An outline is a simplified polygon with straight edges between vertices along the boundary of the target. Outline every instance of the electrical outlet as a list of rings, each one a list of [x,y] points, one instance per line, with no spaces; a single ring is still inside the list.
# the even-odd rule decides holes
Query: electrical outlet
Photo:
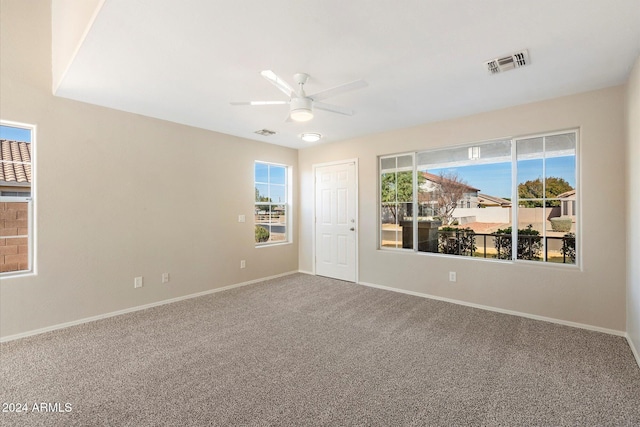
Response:
[[[170,279],[169,274],[170,273],[162,273],[162,277],[161,279],[162,283],[168,283]]]
[[[141,276],[134,278],[134,288],[139,288],[143,287],[143,277]]]
[[[246,262],[245,260],[241,260],[240,263],[240,268],[243,269],[246,267]]]
[[[241,215],[243,214],[239,215],[238,216],[238,221],[239,223],[243,223],[247,220],[246,219],[245,215]]]
[[[449,281],[452,282],[456,282],[457,278],[456,276],[456,272],[449,272]]]

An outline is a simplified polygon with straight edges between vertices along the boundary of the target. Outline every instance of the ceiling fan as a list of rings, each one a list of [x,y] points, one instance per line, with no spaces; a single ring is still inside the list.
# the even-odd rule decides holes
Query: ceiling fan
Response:
[[[307,121],[313,118],[313,110],[317,109],[350,116],[354,114],[354,110],[322,102],[319,102],[329,97],[338,95],[345,92],[361,88],[368,85],[364,80],[358,80],[321,91],[311,95],[307,95],[304,90],[304,85],[309,80],[309,75],[304,73],[298,73],[294,75],[294,80],[298,86],[296,91],[283,79],[270,70],[263,70],[261,75],[290,98],[286,101],[261,101],[231,102],[231,105],[250,105],[254,106],[275,105],[283,105],[288,104],[290,108],[289,119],[301,122]]]

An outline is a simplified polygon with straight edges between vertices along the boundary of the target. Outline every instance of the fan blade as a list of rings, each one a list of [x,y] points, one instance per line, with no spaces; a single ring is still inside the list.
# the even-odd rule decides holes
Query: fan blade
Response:
[[[295,91],[281,78],[274,73],[273,71],[269,70],[265,70],[261,72],[261,75],[275,86],[284,93],[290,98],[296,95]]]
[[[274,105],[284,105],[290,103],[287,101],[248,101],[246,102],[230,102],[231,105],[250,105],[255,106]]]
[[[313,102],[313,108],[327,111],[341,114],[351,116],[354,114],[354,110],[347,108],[320,102]]]
[[[307,96],[315,101],[318,101],[350,91],[365,87],[368,85],[366,81],[362,80],[359,80],[344,84],[325,90],[321,91],[309,96]]]

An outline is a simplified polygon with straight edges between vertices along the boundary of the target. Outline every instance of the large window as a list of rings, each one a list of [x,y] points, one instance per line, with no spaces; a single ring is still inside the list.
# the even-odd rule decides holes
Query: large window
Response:
[[[34,271],[34,251],[33,188],[33,170],[32,166],[34,135],[34,127],[25,125],[1,121],[0,126],[0,277]]]
[[[261,162],[255,162],[255,245],[264,245],[289,242],[289,228],[288,221],[290,216],[289,185],[289,170],[287,166]]]
[[[577,166],[576,160],[577,134],[572,131],[557,134],[477,143],[463,146],[380,157],[380,247],[500,260],[521,260],[577,264]]]

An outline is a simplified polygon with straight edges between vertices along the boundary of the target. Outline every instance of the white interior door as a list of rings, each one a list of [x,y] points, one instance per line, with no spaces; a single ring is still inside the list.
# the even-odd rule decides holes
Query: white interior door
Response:
[[[315,194],[316,198],[315,215],[315,271],[317,275],[356,282],[356,238],[357,232],[356,225],[356,166],[354,161],[348,163],[317,167],[315,174]]]

